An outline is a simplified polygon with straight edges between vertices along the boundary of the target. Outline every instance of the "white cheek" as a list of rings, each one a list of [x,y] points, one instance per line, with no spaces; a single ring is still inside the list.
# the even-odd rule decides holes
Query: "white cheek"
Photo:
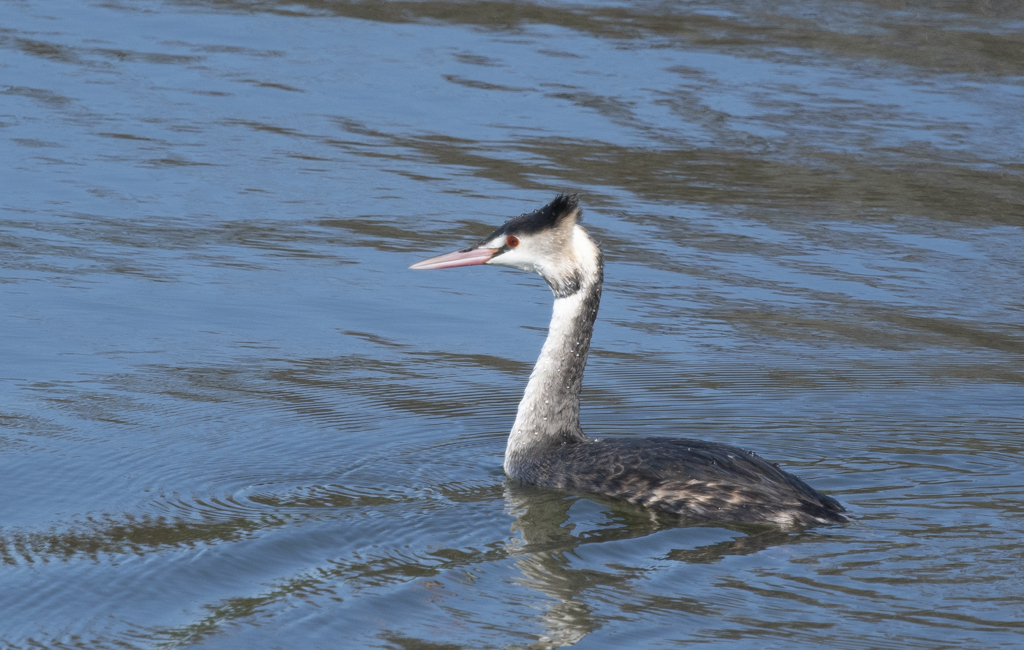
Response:
[[[542,258],[523,248],[512,249],[490,260],[487,264],[510,267],[530,272],[540,273],[543,262]]]
[[[544,265],[544,261],[540,256],[532,255],[529,251],[517,250],[512,250],[504,255],[501,255],[494,260],[499,263],[533,273],[540,273]]]
[[[573,230],[573,245],[576,259],[580,261],[588,275],[593,275],[597,273],[598,269],[598,262],[600,255],[600,250],[583,228],[577,224]]]

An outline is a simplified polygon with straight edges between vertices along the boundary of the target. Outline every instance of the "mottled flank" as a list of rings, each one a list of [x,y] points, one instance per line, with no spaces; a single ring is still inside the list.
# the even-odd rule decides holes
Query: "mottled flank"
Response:
[[[847,522],[843,507],[834,499],[818,492],[799,479],[753,453],[732,446],[698,440],[666,438],[611,438],[558,445],[521,459],[512,472],[519,480],[540,486],[575,491],[597,493],[624,499],[632,503],[680,515],[688,519],[770,523],[791,526]]]

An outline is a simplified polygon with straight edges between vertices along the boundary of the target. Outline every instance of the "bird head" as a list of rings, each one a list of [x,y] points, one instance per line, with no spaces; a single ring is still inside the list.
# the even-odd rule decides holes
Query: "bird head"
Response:
[[[533,212],[513,218],[474,245],[467,248],[427,259],[412,265],[410,269],[423,270],[442,269],[485,264],[510,267],[538,274],[545,279],[557,297],[572,295],[578,290],[589,273],[599,273],[600,251],[579,224],[582,212],[577,195],[559,195],[552,202]]]

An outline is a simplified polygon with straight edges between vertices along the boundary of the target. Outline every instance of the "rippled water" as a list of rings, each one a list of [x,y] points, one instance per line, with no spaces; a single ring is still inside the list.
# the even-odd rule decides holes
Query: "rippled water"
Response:
[[[23,2],[0,5],[0,648],[108,648],[590,648],[991,648],[1024,646],[1024,154],[1024,11],[1009,2],[606,3],[229,1]],[[591,434],[691,435],[752,448],[847,504],[853,523],[798,533],[750,527],[690,526],[619,503],[515,486],[500,471],[505,437],[546,327],[552,297],[538,278],[489,268],[415,274],[407,264],[463,245],[561,191],[581,192],[588,226],[607,252],[606,290],[585,385],[583,424]]]

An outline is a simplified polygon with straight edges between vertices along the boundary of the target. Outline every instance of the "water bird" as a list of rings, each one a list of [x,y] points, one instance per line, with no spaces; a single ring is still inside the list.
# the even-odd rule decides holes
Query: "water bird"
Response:
[[[504,470],[509,477],[529,484],[568,491],[601,494],[697,520],[803,526],[846,522],[843,505],[754,453],[726,444],[683,438],[657,437],[619,437],[591,438],[585,435],[578,420],[582,380],[602,291],[604,255],[580,223],[582,212],[577,195],[560,195],[540,209],[511,219],[473,246],[414,263],[410,269],[430,270],[482,265],[503,266],[539,274],[554,293],[553,312],[547,337],[524,392],[506,447]]]

